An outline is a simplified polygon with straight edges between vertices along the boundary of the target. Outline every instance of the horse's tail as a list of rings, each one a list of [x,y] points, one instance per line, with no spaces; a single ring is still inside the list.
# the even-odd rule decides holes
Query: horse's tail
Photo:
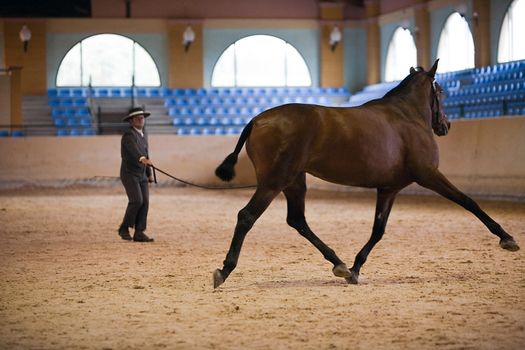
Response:
[[[228,181],[232,180],[235,176],[234,166],[237,162],[239,154],[246,140],[249,136],[251,132],[253,124],[251,120],[245,127],[242,132],[236,146],[234,151],[226,157],[222,163],[216,168],[215,173],[217,177],[224,181]]]

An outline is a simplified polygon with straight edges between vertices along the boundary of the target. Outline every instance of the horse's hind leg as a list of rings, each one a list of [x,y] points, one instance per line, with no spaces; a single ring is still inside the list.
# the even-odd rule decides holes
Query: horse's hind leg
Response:
[[[262,188],[258,188],[246,206],[238,212],[238,219],[231,244],[225,260],[224,259],[222,271],[218,269],[213,273],[214,285],[214,289],[221,285],[235,268],[239,258],[240,252],[245,236],[252,227],[255,222],[266,209],[274,198],[280,191]]]
[[[320,251],[326,260],[330,261],[334,265],[333,274],[339,277],[350,278],[350,272],[347,267],[337,256],[334,251],[330,248],[312,232],[307,223],[304,216],[305,206],[305,195],[306,191],[305,174],[301,173],[292,184],[283,190],[287,200],[288,213],[287,216],[287,223],[294,228]]]
[[[519,246],[511,236],[496,222],[481,209],[476,202],[456,188],[456,187],[449,182],[443,174],[436,169],[432,169],[424,174],[418,181],[419,184],[436,192],[446,198],[458,204],[472,213],[495,235],[500,238],[500,246],[505,249],[512,251],[516,251],[519,250]]]
[[[346,279],[348,283],[357,284],[361,267],[366,261],[369,254],[373,248],[381,239],[384,233],[390,212],[396,196],[399,190],[392,190],[378,189],[374,223],[371,237],[369,240],[359,252],[356,256],[353,267],[350,269],[351,273],[351,277]]]

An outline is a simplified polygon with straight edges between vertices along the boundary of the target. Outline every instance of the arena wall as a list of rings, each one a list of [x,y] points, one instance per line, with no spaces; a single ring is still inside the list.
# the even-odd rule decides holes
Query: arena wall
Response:
[[[502,117],[491,119],[453,121],[450,134],[436,139],[440,148],[441,160],[440,169],[457,187],[472,195],[525,199],[525,118]],[[1,187],[11,187],[23,184],[56,184],[99,177],[117,177],[119,172],[120,156],[120,136],[97,136],[93,137],[46,137],[0,138],[0,173]],[[233,149],[237,141],[237,136],[198,136],[150,135],[151,158],[158,167],[177,176],[197,183],[212,184],[220,183],[213,174],[215,168]],[[236,184],[254,184],[254,174],[253,169],[243,149],[237,168]],[[338,186],[310,177],[308,181],[311,187],[333,190],[342,190],[347,187]],[[409,187],[408,191],[422,191],[416,185]],[[159,180],[164,181],[169,179],[159,174]]]

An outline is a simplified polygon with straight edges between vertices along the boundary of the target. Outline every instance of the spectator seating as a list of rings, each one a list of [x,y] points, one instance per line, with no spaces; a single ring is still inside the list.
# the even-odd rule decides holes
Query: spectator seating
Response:
[[[324,105],[337,105],[348,99],[349,94],[347,88],[265,87],[255,87],[251,88],[222,88],[200,89],[174,89],[165,96],[165,105],[176,129],[176,133],[180,135],[232,135],[239,134],[243,128],[253,117],[270,108],[287,103],[304,103]]]
[[[514,61],[486,67],[446,73],[436,74],[436,79],[445,91],[444,107],[449,119],[497,117],[504,115],[525,115],[525,61]],[[372,99],[380,98],[399,83],[399,81],[371,85],[352,95],[346,106],[355,106],[360,105]]]
[[[287,87],[267,87],[175,89],[148,87],[139,87],[132,89],[128,87],[100,87],[90,90],[86,88],[67,88],[49,89],[48,94],[54,124],[57,128],[57,135],[90,135],[95,134],[92,127],[91,117],[87,101],[90,96],[94,98],[131,98],[132,94],[143,101],[149,99],[163,99],[166,113],[171,119],[175,133],[181,135],[235,135],[240,133],[245,125],[255,116],[270,108],[287,103],[304,103],[331,106],[355,106],[360,105],[372,99],[380,98],[400,82],[386,82],[368,86],[351,96],[347,88]],[[444,107],[449,119],[497,117],[504,115],[525,115],[525,61],[516,61],[480,68],[437,74],[436,79],[445,91]]]
[[[14,137],[21,137],[26,136],[26,133],[24,131],[20,130],[13,130],[9,132],[10,131],[4,130],[0,130],[0,138],[9,137],[9,136]]]
[[[88,90],[84,88],[59,88],[57,89],[48,89],[48,103],[51,108],[51,115],[54,125],[57,129],[56,136],[67,136],[94,135],[95,133],[92,127],[92,118],[89,107],[87,98],[88,94]]]

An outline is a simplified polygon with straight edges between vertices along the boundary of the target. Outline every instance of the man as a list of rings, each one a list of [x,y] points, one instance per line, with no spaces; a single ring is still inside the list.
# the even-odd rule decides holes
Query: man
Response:
[[[148,151],[148,138],[144,128],[145,120],[150,114],[139,107],[130,109],[128,115],[122,120],[129,122],[130,126],[124,133],[121,140],[121,159],[120,178],[125,188],[128,199],[129,200],[123,220],[118,232],[121,238],[128,241],[132,240],[138,242],[153,242],[154,238],[149,238],[144,232],[146,228],[149,203],[149,195],[148,182],[153,182],[152,169],[150,168],[153,164],[149,158]],[[132,239],[129,232],[129,227],[134,227],[135,231]]]

